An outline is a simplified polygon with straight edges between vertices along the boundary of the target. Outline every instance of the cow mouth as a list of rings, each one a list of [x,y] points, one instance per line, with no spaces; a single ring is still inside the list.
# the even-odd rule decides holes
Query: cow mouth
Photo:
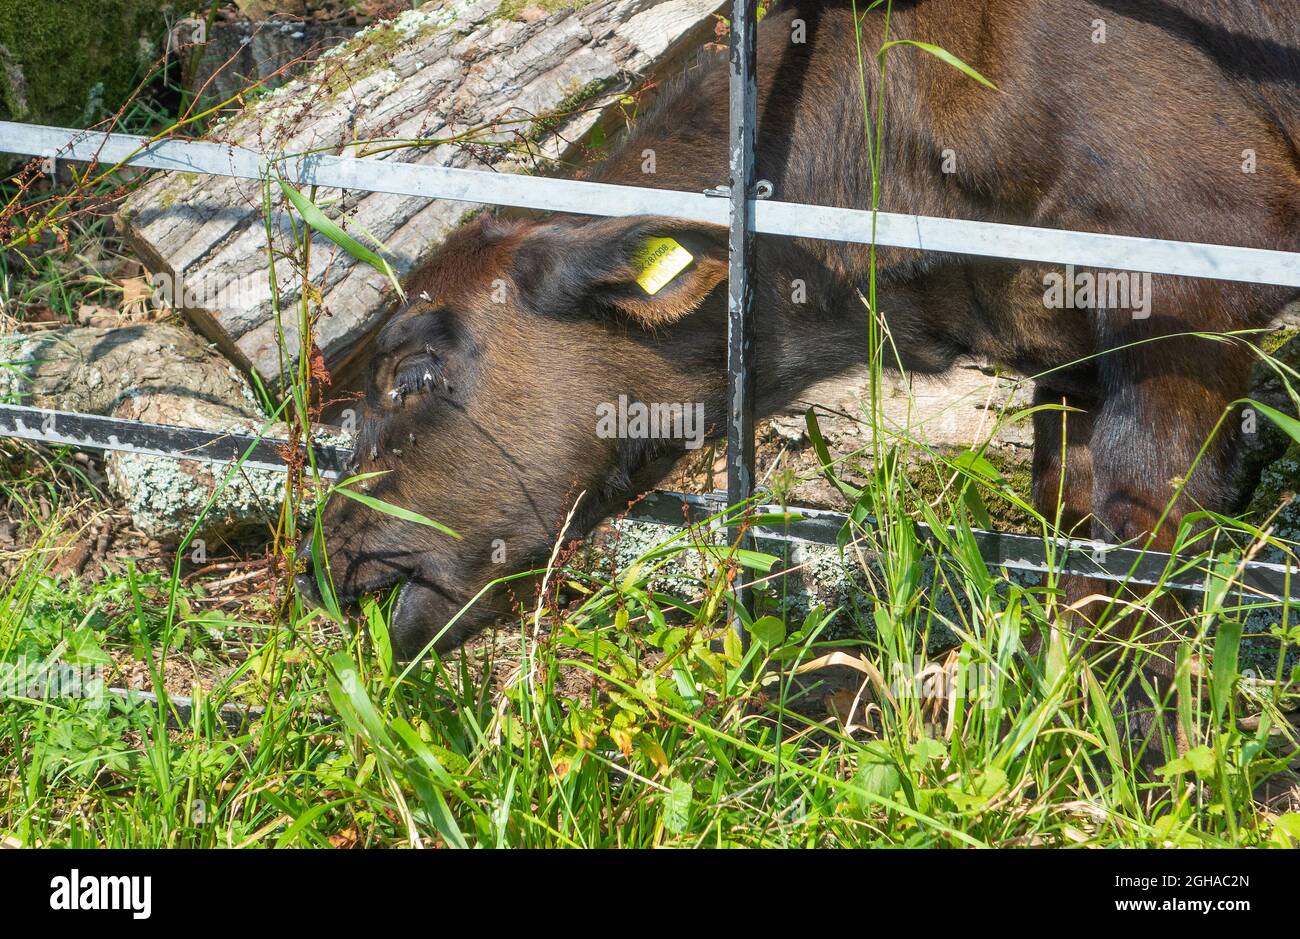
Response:
[[[399,572],[387,577],[352,588],[346,591],[336,583],[334,587],[334,596],[340,612],[347,614],[358,615],[361,610],[361,601],[366,596],[380,594],[400,585],[400,591],[404,593],[412,581],[412,572]],[[299,595],[305,599],[314,607],[323,607],[323,599],[314,575],[309,572],[295,576],[295,581]]]

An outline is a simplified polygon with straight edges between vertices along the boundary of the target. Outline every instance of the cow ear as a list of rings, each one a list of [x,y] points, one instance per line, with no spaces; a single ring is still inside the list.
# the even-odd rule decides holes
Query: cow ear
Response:
[[[727,275],[727,230],[724,226],[648,216],[585,222],[561,222],[536,226],[523,237],[515,253],[512,275],[521,293],[537,311],[552,315],[571,315],[592,308],[612,309],[648,329],[669,325],[696,310]]]

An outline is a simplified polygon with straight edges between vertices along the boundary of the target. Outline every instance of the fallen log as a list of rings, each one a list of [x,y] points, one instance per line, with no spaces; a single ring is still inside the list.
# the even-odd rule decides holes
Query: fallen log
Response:
[[[258,434],[267,421],[246,379],[222,356],[191,331],[179,325],[150,323],[116,328],[73,328],[0,336],[0,396],[6,401],[38,407],[225,432]],[[108,490],[123,502],[136,527],[151,538],[172,543],[184,536],[209,503],[229,469],[225,466],[110,451],[104,457]],[[278,517],[285,486],[284,473],[242,467],[211,505],[196,534],[209,542],[238,538],[258,529],[267,531]],[[284,426],[276,426],[270,436],[284,436]]]
[[[450,0],[430,4],[365,30],[326,55],[307,74],[262,97],[211,133],[214,139],[270,153],[316,150],[360,157],[368,151],[353,141],[386,139],[440,141],[423,146],[377,153],[374,158],[516,172],[552,172],[580,159],[583,142],[602,119],[617,112],[620,92],[668,68],[712,30],[719,0],[597,0],[574,9],[547,9],[506,0]],[[280,331],[290,360],[298,354],[297,315],[292,311],[301,286],[292,261],[282,259],[275,264],[283,315],[278,323],[272,300],[262,190],[258,181],[173,174],[155,177],[130,198],[120,216],[126,234],[144,262],[171,286],[172,299],[194,326],[240,365],[275,386],[281,378]],[[384,276],[319,237],[312,239],[309,276],[323,303],[315,338],[332,373],[344,368],[379,322],[391,289]],[[351,231],[370,233],[382,243],[395,270],[403,273],[434,248],[475,206],[374,193],[322,190],[315,200]],[[291,221],[283,206],[274,204],[269,228],[278,248],[287,247]]]

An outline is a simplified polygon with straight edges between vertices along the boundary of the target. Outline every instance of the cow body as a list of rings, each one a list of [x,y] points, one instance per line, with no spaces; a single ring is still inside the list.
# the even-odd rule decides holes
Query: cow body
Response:
[[[360,472],[387,470],[370,494],[437,518],[465,536],[457,543],[341,499],[326,509],[326,538],[337,587],[344,598],[405,580],[391,627],[399,651],[452,647],[504,608],[490,596],[446,630],[447,620],[489,580],[540,563],[576,501],[570,534],[581,534],[658,480],[682,451],[681,440],[602,438],[595,433],[595,409],[612,401],[701,402],[713,433],[726,426],[726,231],[713,226],[655,218],[596,220],[560,216],[544,223],[477,219],[409,278],[412,303],[391,318],[377,340],[358,450]],[[1300,27],[1280,3],[1201,0],[926,0],[894,5],[890,36],[934,42],[970,64],[998,87],[993,92],[918,48],[897,47],[888,53],[880,207],[886,211],[1300,251]],[[1145,308],[1058,308],[1045,302],[1046,283],[1060,268],[882,247],[877,256],[879,305],[900,364],[909,371],[938,374],[966,355],[986,358],[1037,379],[1037,400],[1069,406],[1035,415],[1035,495],[1046,514],[1077,536],[1169,544],[1182,513],[1230,505],[1235,421],[1220,430],[1167,517],[1165,508],[1226,406],[1244,392],[1253,354],[1245,343],[1223,344],[1184,334],[1262,328],[1296,291],[1156,275]],[[871,64],[884,32],[883,8],[863,18],[864,93],[849,4],[798,3],[766,16],[760,28],[757,171],[780,200],[867,209],[873,201],[864,106],[873,117],[881,90]],[[867,246],[761,236],[756,265],[758,412],[770,415],[814,383],[863,363],[867,354]],[[727,181],[727,68],[723,56],[707,57],[664,89],[657,104],[590,179],[697,192]],[[647,238],[665,236],[687,246],[695,263],[653,297],[635,285],[632,257]]]

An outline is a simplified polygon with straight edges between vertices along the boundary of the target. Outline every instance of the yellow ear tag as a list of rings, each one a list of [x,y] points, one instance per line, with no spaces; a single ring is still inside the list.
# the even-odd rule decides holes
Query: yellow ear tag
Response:
[[[674,239],[664,237],[648,238],[644,245],[632,258],[633,265],[638,272],[636,282],[650,295],[654,295],[667,285],[693,261],[693,256]]]

